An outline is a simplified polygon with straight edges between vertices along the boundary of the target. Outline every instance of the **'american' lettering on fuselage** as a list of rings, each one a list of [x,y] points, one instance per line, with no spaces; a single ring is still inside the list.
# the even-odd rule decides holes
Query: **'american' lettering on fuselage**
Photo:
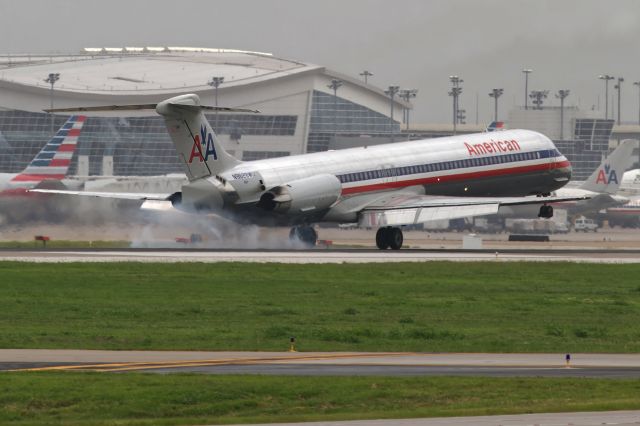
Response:
[[[474,156],[494,153],[507,152],[520,151],[521,148],[517,141],[512,139],[513,140],[501,141],[496,141],[492,140],[488,142],[485,142],[471,145],[465,142],[464,144],[467,149],[470,156]]]
[[[213,134],[208,132],[206,126],[202,125],[200,131],[200,135],[195,135],[190,156],[188,163],[191,164],[195,158],[198,158],[200,162],[204,162],[208,161],[209,157],[212,156],[213,160],[217,160],[217,155],[214,144]]]

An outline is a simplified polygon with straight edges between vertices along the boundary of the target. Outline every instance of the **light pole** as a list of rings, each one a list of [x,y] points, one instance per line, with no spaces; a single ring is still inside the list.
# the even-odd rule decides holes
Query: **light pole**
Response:
[[[394,116],[394,99],[395,95],[399,92],[399,86],[395,85],[396,86],[389,86],[387,90],[385,90],[385,94],[389,95],[390,101],[390,124],[391,142],[394,142],[393,124],[394,122],[393,118]]]
[[[212,78],[207,84],[215,88],[215,106],[218,106],[218,89],[220,85],[224,82],[224,77],[212,77]]]
[[[368,71],[369,70],[364,70],[363,72],[358,75],[365,77],[364,78],[365,85],[366,84],[368,84],[368,77],[370,77],[374,75],[374,74]]]
[[[406,102],[409,103],[411,99],[415,98],[417,95],[418,90],[416,89],[404,89],[400,91],[399,96],[401,98]],[[406,108],[406,129],[409,130],[409,116],[410,110]]]
[[[633,84],[637,86],[638,86],[639,92],[639,104],[638,121],[638,125],[640,125],[640,81],[633,82]]]
[[[623,81],[624,83],[624,78],[618,76],[617,83],[614,87],[617,91],[617,114],[618,116],[617,121],[617,125],[621,125],[621,85]]]
[[[504,90],[503,88],[498,89],[494,88],[489,94],[490,97],[494,98],[494,121],[497,122],[498,120],[498,98],[503,94]]]
[[[53,110],[54,108],[54,84],[58,81],[60,77],[60,73],[49,73],[48,78],[43,80],[46,81],[44,82],[50,83],[51,88],[50,89],[50,109]],[[53,113],[50,113],[50,114],[52,133],[55,132],[54,123],[54,117]]]
[[[529,109],[528,108],[528,82],[529,74],[533,72],[533,70],[531,69],[523,69],[522,71],[525,75],[525,110]]]
[[[458,109],[457,118],[459,123],[462,124],[466,124],[466,110],[464,109]]]
[[[532,100],[532,102],[535,106],[532,108],[542,110],[542,105],[544,101],[547,97],[549,92],[548,90],[533,90],[529,95],[529,96]]]
[[[462,79],[455,75],[453,75],[448,77],[453,86],[450,92],[448,92],[449,96],[452,96],[453,100],[453,119],[452,117],[453,125],[453,131],[454,135],[457,134],[458,110],[458,100],[459,96],[462,92],[460,85],[463,81]]]
[[[608,83],[609,81],[614,79],[615,77],[606,74],[604,75],[599,75],[598,78],[605,81],[605,119],[608,119]]]
[[[640,81],[633,82],[633,84],[637,86],[639,90],[639,109],[638,124],[640,127]],[[638,156],[638,162],[640,165],[640,147],[639,145]]]
[[[564,139],[563,130],[564,119],[563,115],[564,111],[564,99],[569,95],[570,91],[568,89],[564,89],[562,90],[558,90],[557,95],[556,93],[555,97],[560,99],[561,106],[560,109],[560,139],[562,140]]]
[[[215,105],[217,108],[218,104],[218,89],[220,85],[224,82],[224,77],[212,77],[212,78],[207,84],[210,86],[214,87],[215,91]],[[215,115],[216,131],[218,127],[218,112],[216,109],[215,114]]]
[[[338,79],[332,79],[330,84],[327,87],[333,90],[334,94],[334,144],[337,132],[337,90],[343,85],[343,81],[342,81]]]

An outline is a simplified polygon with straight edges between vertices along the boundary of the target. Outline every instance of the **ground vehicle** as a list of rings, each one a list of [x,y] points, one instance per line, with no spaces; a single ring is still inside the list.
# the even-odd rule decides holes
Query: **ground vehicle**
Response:
[[[473,230],[478,233],[489,234],[493,234],[500,233],[504,231],[504,226],[503,221],[499,218],[493,217],[478,217],[473,219]]]
[[[592,231],[597,233],[598,225],[594,220],[583,217],[580,217],[575,220],[574,225],[574,230],[577,232],[581,231],[588,232]]]

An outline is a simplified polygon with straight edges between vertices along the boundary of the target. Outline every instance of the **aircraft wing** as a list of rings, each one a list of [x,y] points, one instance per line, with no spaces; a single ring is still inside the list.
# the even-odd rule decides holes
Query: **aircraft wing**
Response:
[[[415,224],[444,219],[453,219],[496,214],[501,206],[554,203],[554,202],[586,200],[590,197],[538,197],[534,196],[520,197],[451,197],[420,195],[402,195],[398,194],[379,199],[363,208],[359,214],[359,227],[395,226]]]
[[[172,194],[168,193],[135,193],[113,192],[84,191],[45,189],[31,189],[30,192],[53,194],[76,195],[103,198],[148,201],[146,200],[157,201],[169,201]]]

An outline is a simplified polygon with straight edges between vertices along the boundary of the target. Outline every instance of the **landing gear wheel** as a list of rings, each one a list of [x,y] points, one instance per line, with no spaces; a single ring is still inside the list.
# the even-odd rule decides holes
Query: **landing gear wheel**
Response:
[[[553,207],[549,205],[542,205],[540,208],[539,212],[538,217],[545,218],[549,218],[553,217]]]
[[[403,234],[401,228],[389,227],[384,227],[379,229],[376,234],[376,245],[379,249],[384,250],[390,248],[394,250],[397,250],[401,248],[403,244]]]
[[[291,228],[289,235],[290,240],[295,241],[299,241],[310,247],[314,247],[316,244],[318,235],[314,228],[308,225],[302,225]]]
[[[379,228],[376,234],[376,245],[379,249],[384,250],[388,249],[390,245],[388,235],[391,228],[385,227],[381,228]]]
[[[401,229],[399,228],[390,228],[390,231],[388,235],[389,237],[388,242],[389,240],[389,245],[392,250],[398,250],[402,247],[403,243],[403,234]]]

